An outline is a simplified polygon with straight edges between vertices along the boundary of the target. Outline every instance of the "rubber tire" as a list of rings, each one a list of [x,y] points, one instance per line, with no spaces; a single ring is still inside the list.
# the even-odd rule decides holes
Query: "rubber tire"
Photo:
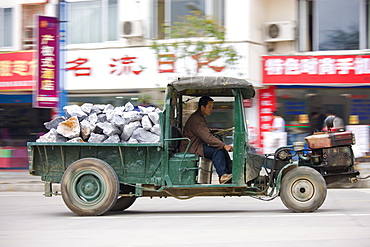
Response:
[[[123,211],[130,207],[136,200],[136,197],[131,197],[123,196],[119,198],[115,204],[110,210],[111,211]]]
[[[321,174],[314,169],[310,167],[296,167],[285,174],[282,179],[281,185],[280,196],[283,203],[287,208],[295,212],[312,212],[318,209],[322,205],[326,198],[327,192],[327,186],[325,181]]]
[[[69,209],[77,215],[86,216],[92,216],[101,215],[108,211],[116,203],[119,191],[119,180],[113,168],[105,162],[99,159],[93,158],[83,158],[71,164],[65,171],[61,181],[61,189],[63,201]]]

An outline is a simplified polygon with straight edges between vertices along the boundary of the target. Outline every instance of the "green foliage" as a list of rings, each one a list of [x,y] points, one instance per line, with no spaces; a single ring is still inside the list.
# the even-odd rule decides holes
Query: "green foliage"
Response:
[[[219,67],[234,66],[241,57],[233,47],[225,44],[225,28],[219,25],[217,20],[212,17],[203,15],[197,11],[191,13],[193,14],[180,17],[180,22],[176,22],[171,26],[165,26],[164,30],[167,39],[172,39],[169,41],[153,42],[151,48],[154,49],[159,58],[170,58],[171,54],[176,54],[176,58],[195,57],[201,61],[213,61],[222,58],[222,60],[225,64]]]

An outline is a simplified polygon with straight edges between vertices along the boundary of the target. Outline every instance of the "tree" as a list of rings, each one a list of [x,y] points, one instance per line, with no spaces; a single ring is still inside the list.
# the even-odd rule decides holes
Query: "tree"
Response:
[[[188,75],[196,75],[202,67],[207,66],[217,72],[219,72],[226,68],[234,66],[241,57],[233,47],[225,44],[225,28],[219,25],[217,20],[210,16],[206,16],[197,10],[191,13],[193,14],[180,17],[180,22],[176,22],[171,26],[165,26],[164,30],[166,39],[162,41],[153,42],[151,48],[155,50],[159,61],[165,59],[175,61],[182,58],[191,58],[197,62],[197,67],[193,70],[187,66],[185,69]],[[216,61],[217,59],[216,65],[211,65],[211,63]]]

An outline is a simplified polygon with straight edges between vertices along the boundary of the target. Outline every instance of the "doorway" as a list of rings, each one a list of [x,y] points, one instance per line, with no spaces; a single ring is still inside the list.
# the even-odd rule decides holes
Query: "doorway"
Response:
[[[328,111],[334,111],[337,116],[342,118],[344,122],[345,126],[346,124],[347,126],[350,113],[350,110],[351,98],[346,95],[338,95],[332,96],[334,95],[309,95],[308,98],[308,107],[309,113],[316,112],[320,113],[325,115]]]

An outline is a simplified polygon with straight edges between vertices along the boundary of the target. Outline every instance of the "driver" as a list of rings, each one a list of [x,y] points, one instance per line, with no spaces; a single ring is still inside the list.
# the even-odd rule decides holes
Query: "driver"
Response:
[[[233,147],[224,143],[213,135],[207,125],[205,117],[212,113],[214,99],[208,96],[202,96],[198,103],[198,109],[190,116],[185,125],[183,132],[183,136],[189,138],[191,142],[191,144],[188,151],[199,155],[208,159],[212,160],[219,178],[220,184],[224,184],[231,180],[232,176],[231,171],[231,162],[228,152],[232,152]],[[179,148],[180,152],[185,152],[187,145],[187,140],[182,140]]]

